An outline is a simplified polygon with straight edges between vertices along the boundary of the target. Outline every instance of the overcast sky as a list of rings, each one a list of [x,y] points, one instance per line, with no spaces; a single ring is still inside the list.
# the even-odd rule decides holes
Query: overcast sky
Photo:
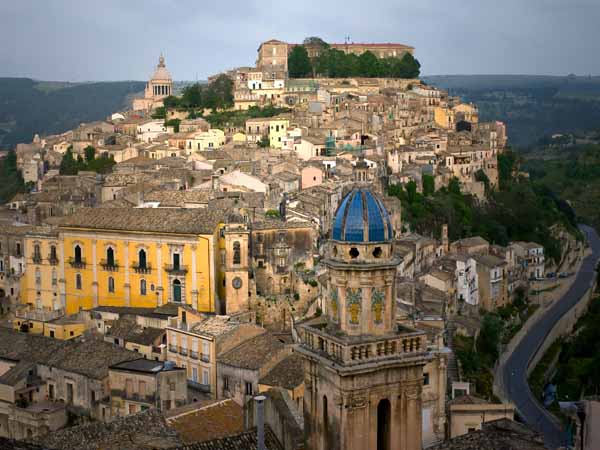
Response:
[[[152,72],[160,53],[164,53],[168,69],[176,80],[206,79],[208,75],[237,66],[254,64],[258,43],[272,38],[299,43],[305,36],[319,36],[330,42],[342,42],[347,34],[353,42],[396,42],[414,46],[424,74],[600,74],[600,0],[333,0],[274,1],[259,0],[0,0],[0,76],[23,76],[46,80],[76,81],[97,80],[146,80]]]

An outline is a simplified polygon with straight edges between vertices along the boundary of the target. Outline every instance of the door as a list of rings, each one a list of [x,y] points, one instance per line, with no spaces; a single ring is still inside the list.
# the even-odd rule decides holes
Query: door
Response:
[[[174,280],[173,283],[173,302],[180,303],[181,303],[181,284],[179,280]]]

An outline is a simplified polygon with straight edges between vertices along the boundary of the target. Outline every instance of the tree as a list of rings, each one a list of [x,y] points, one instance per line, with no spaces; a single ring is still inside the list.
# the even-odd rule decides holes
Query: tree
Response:
[[[264,148],[269,147],[270,145],[270,139],[268,135],[263,135],[258,143],[259,147]]]
[[[490,358],[489,362],[491,366],[496,360],[499,354],[499,344],[501,340],[503,328],[502,322],[498,316],[494,314],[488,313],[483,318],[482,324],[477,341],[477,351]]]
[[[87,163],[89,163],[95,159],[96,149],[92,146],[88,146],[84,149],[85,161]]]
[[[420,74],[420,68],[421,66],[418,60],[413,57],[413,55],[407,52],[400,60],[401,65],[400,68],[400,73],[397,75],[401,78],[418,78]]]
[[[490,191],[490,181],[487,175],[483,169],[479,169],[474,175],[476,181],[481,182],[483,182],[485,187],[485,192],[487,195]]]
[[[358,71],[361,76],[376,77],[380,75],[379,60],[373,53],[369,51],[364,51],[358,58]]]
[[[180,105],[180,99],[177,97],[171,95],[163,99],[163,104],[166,109],[174,109],[179,107]]]
[[[166,110],[164,106],[162,106],[155,109],[151,116],[154,119],[162,119],[166,118]]]
[[[173,127],[175,133],[178,133],[179,131],[181,120],[179,119],[172,119],[165,122],[165,124],[166,127]]]
[[[434,177],[430,175],[424,174],[422,178],[422,182],[423,194],[425,196],[430,196],[434,194],[435,192],[435,181]]]
[[[77,162],[74,158],[72,151],[72,147],[70,145],[64,154],[60,164],[59,173],[62,175],[76,175],[78,171]]]
[[[302,78],[310,76],[312,73],[312,65],[305,47],[301,45],[294,47],[290,53],[288,57],[288,70],[290,78]]]

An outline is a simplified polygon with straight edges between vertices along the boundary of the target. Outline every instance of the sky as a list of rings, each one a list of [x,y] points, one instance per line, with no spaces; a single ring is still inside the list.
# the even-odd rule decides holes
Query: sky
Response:
[[[249,0],[0,0],[0,76],[14,76],[56,81],[145,80],[151,75],[162,51],[174,80],[204,80],[209,75],[234,67],[254,64],[260,42],[273,38],[289,42],[301,42],[306,36],[318,36],[329,42],[343,42],[347,35],[352,42],[397,42],[415,47],[415,55],[422,64],[422,75],[459,74],[495,74],[600,75],[600,0],[386,0],[313,0],[291,1]]]

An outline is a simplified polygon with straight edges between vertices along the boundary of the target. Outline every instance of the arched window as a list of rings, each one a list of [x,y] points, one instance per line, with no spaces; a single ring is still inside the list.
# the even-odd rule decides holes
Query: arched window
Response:
[[[76,284],[76,288],[77,290],[81,290],[82,288],[82,279],[81,274],[76,274],[75,282]]]
[[[114,249],[113,251],[112,247],[108,247],[106,253],[106,261],[108,266],[114,266],[115,259],[114,258]]]
[[[58,259],[57,258],[56,246],[52,245],[50,248],[50,259],[54,260]]]
[[[41,257],[41,253],[39,244],[35,244],[34,247],[34,252],[33,257],[36,259],[40,259]]]
[[[74,259],[76,263],[81,263],[82,261],[82,254],[81,247],[78,245],[76,245],[74,249]]]
[[[241,264],[241,247],[239,242],[235,241],[233,244],[233,264]]]
[[[173,281],[173,302],[180,303],[181,301],[181,282],[177,279]]]
[[[115,284],[114,279],[113,277],[109,277],[108,280],[108,292],[113,293],[114,293],[115,289]]]
[[[144,249],[140,249],[138,253],[138,265],[140,269],[146,269],[147,265],[146,255],[146,251]]]
[[[146,295],[147,289],[147,284],[145,279],[141,279],[143,280],[140,280],[140,295]]]

